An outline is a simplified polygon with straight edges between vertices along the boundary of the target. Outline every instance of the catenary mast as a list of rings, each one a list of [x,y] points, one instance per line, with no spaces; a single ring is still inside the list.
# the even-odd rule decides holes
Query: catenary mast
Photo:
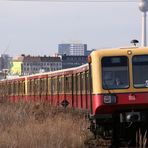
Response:
[[[141,2],[139,4],[139,8],[142,13],[142,34],[141,38],[142,36],[141,41],[141,45],[142,47],[147,46],[147,42],[146,31],[146,14],[148,10],[148,0],[141,0]]]

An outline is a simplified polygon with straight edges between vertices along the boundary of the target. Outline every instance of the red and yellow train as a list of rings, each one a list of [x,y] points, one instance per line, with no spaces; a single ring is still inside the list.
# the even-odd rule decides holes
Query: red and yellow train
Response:
[[[118,141],[119,139],[123,138],[127,140],[127,141],[131,140],[130,133],[134,133],[138,128],[140,128],[147,131],[148,125],[148,57],[148,48],[134,47],[129,48],[105,49],[93,51],[88,59],[88,64],[83,65],[79,67],[56,71],[39,74],[24,76],[18,78],[1,80],[0,83],[0,98],[7,98],[13,101],[17,101],[21,99],[28,100],[46,100],[50,102],[52,106],[61,106],[76,109],[80,109],[89,112],[89,117],[91,121],[90,130],[96,135],[100,135],[106,137],[112,136],[114,140]]]

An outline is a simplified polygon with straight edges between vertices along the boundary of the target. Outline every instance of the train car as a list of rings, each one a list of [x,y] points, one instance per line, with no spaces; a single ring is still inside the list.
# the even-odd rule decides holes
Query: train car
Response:
[[[135,132],[140,128],[145,132],[148,128],[148,48],[130,47],[132,48],[128,48],[108,49],[95,51],[91,54],[89,62],[91,74],[92,82],[92,108],[91,112],[92,116],[92,124],[91,128],[94,133],[102,135],[105,137],[109,136],[111,134],[116,142],[121,139],[126,139],[130,144],[130,141],[134,141],[136,134]]]
[[[0,100],[4,101],[6,100],[10,100],[12,102],[16,102],[22,99],[24,100],[26,95],[25,88],[25,78],[24,76],[22,77],[13,77],[6,79],[1,80],[0,83]]]
[[[116,143],[122,139],[126,139],[127,142],[134,141],[132,138],[136,135],[136,131],[140,128],[145,132],[148,128],[148,48],[134,47],[130,47],[128,48],[107,49],[97,50],[92,52],[88,59],[88,64],[73,68],[51,72],[37,74],[6,80],[0,81],[0,98],[8,98],[11,100],[18,100],[21,98],[28,101],[38,101],[36,100],[48,101],[53,106],[60,106],[66,108],[72,108],[76,110],[82,110],[89,114],[90,124],[90,129],[95,135],[99,135],[105,138],[112,137],[113,141]]]
[[[24,87],[25,96],[24,99],[28,101],[37,101],[41,100],[43,101],[47,100],[52,106],[62,106],[65,108],[70,108],[84,110],[90,110],[90,93],[89,88],[90,90],[89,81],[89,69],[88,64],[86,64],[79,67],[73,68],[44,73],[30,75],[24,77],[25,84]],[[14,84],[16,80],[13,80],[11,80],[12,84],[13,85],[18,86]],[[20,81],[21,77],[19,79],[18,77],[17,81]],[[11,98],[10,95],[9,98]]]
[[[89,72],[88,68],[88,64],[84,65],[79,67],[62,70],[51,72],[48,75],[48,99],[52,106],[62,106],[65,108],[69,108],[85,110],[90,110],[90,108],[88,100],[89,100],[88,95],[90,96],[90,94],[88,94],[89,90],[89,81],[88,83],[89,79],[88,74]]]

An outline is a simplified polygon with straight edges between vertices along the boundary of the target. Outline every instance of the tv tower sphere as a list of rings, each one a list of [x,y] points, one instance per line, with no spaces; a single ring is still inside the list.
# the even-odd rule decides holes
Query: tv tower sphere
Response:
[[[141,0],[140,4],[139,2],[139,7],[140,11],[145,12],[147,12],[148,10],[148,1],[146,0]]]

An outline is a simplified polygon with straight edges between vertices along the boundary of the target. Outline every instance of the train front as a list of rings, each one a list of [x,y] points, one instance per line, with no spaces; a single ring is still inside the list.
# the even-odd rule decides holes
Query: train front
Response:
[[[148,48],[140,48],[135,47],[135,48],[110,49],[94,51],[91,55],[91,61],[90,66],[91,64],[92,84],[92,115],[100,125],[101,122],[109,122],[113,121],[115,124],[115,121],[121,123],[129,123],[129,125],[135,122],[139,122],[139,123],[148,121]]]

